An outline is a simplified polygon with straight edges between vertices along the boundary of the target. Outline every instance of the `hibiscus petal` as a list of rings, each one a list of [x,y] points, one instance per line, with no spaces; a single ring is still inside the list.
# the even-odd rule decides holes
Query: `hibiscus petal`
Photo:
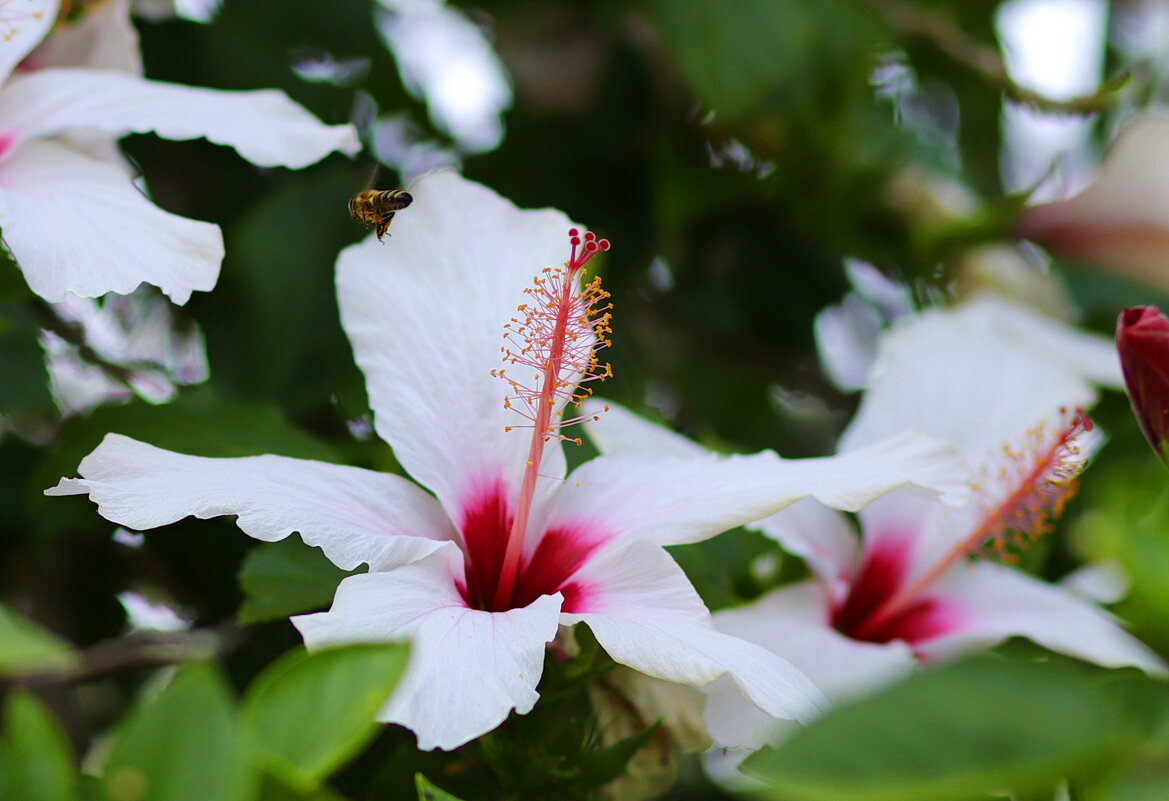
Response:
[[[603,456],[581,465],[562,487],[550,527],[601,532],[601,539],[628,537],[664,544],[695,543],[738,525],[759,520],[809,495],[834,508],[855,511],[886,492],[910,482],[942,492],[945,498],[959,502],[966,498],[965,470],[944,443],[909,431],[899,436],[841,456],[785,461],[769,451],[749,456],[649,458],[630,456]]]
[[[487,188],[447,171],[429,174],[410,187],[414,203],[396,216],[390,236],[382,243],[372,237],[341,252],[337,266],[337,288],[342,320],[365,378],[377,429],[410,474],[437,494],[456,521],[470,494],[502,477],[515,491],[527,459],[530,437],[528,429],[504,430],[525,421],[503,405],[510,388],[489,373],[502,366],[503,327],[526,297],[522,293],[541,269],[563,263],[568,254],[569,219],[555,210],[522,211]],[[564,476],[563,450],[554,442],[547,447],[541,475]]]
[[[1028,307],[992,293],[983,293],[963,303],[969,315],[985,315],[993,319],[995,324],[1014,345],[1033,351],[1042,358],[1053,361],[1094,383],[1119,389],[1123,384],[1119,358],[1112,338],[1070,326]]]
[[[468,609],[451,576],[452,563],[442,553],[395,570],[351,576],[340,583],[331,611],[292,618],[310,649],[346,644],[409,639],[411,646],[410,662],[398,686],[378,718],[405,726],[416,733],[420,749],[453,749],[497,727],[514,708],[520,715],[530,711],[538,697],[535,687],[541,677],[545,647],[557,634],[561,595],[543,596],[526,607],[498,614]]]
[[[841,440],[840,450],[847,451],[879,440],[910,427],[951,443],[972,466],[981,464],[1005,443],[1013,444],[1041,420],[1058,420],[1061,408],[1089,407],[1095,400],[1096,392],[1070,365],[1081,351],[1061,352],[1057,346],[1022,338],[1001,324],[1002,311],[991,303],[981,303],[949,309],[928,311],[892,330],[882,341],[878,361],[859,410]]]
[[[139,531],[166,525],[191,515],[201,519],[238,514],[237,525],[248,535],[264,541],[278,541],[297,531],[307,544],[317,546],[340,568],[350,570],[365,562],[381,570],[424,557],[454,536],[449,523],[434,499],[404,478],[351,467],[270,455],[236,458],[206,458],[174,453],[112,433],[79,465],[80,479],[62,479],[58,485],[45,491],[47,495],[88,494],[104,518]]]
[[[872,549],[889,537],[910,562],[905,581],[927,570],[978,529],[987,507],[1015,492],[1030,473],[1019,465],[1036,454],[1036,442],[1051,439],[1071,422],[1071,409],[1091,406],[1097,395],[1086,374],[1105,375],[1117,361],[1105,338],[1074,336],[1056,322],[1036,319],[1035,315],[1007,302],[987,297],[952,309],[927,311],[890,332],[883,340],[878,364],[858,413],[840,441],[844,452],[909,426],[952,443],[971,467],[979,484],[979,502],[952,510],[919,493],[896,491],[860,511],[866,548]],[[1080,435],[1075,443],[1086,456],[1099,441],[1098,436]],[[1110,352],[1103,357],[1098,347],[1103,342]]]
[[[585,622],[608,654],[617,662],[655,678],[701,687],[726,676],[742,694],[767,713],[778,718],[806,720],[816,716],[824,707],[824,698],[806,676],[784,660],[762,648],[715,630],[706,608],[685,575],[664,550],[647,543],[635,543],[627,548],[611,548],[576,573],[577,592],[572,613],[562,614],[562,623]]]
[[[761,646],[785,659],[804,672],[829,699],[836,702],[863,694],[897,680],[910,672],[916,664],[911,648],[901,641],[879,644],[853,640],[834,630],[828,623],[831,603],[822,586],[813,580],[783,587],[744,607],[721,611],[714,615],[714,624],[719,631]],[[710,690],[706,716],[712,736],[723,745],[758,748],[774,740],[784,728],[783,724],[760,713],[721,681]]]
[[[51,136],[77,129],[120,136],[132,133],[153,132],[162,137],[179,141],[203,137],[214,143],[233,147],[243,158],[261,167],[285,166],[297,169],[316,162],[336,150],[352,155],[361,148],[354,129],[349,125],[326,125],[278,90],[228,91],[150,81],[121,71],[60,68],[39,70],[13,77],[0,93],[0,116],[5,134],[22,139]]]
[[[51,29],[56,18],[58,7],[58,0],[15,0],[0,7],[0,85],[10,75],[12,71],[37,45]]]
[[[193,290],[207,291],[214,287],[223,255],[222,237],[217,226],[167,213],[146,200],[117,166],[88,157],[56,142],[30,142],[18,147],[0,166],[0,231],[34,292],[51,302],[61,301],[68,291],[87,298],[114,292],[127,295],[144,282],[155,284],[177,304],[185,303]]]
[[[117,70],[140,76],[143,71],[137,31],[130,19],[130,0],[108,0],[99,5],[86,9],[84,15],[74,23],[57,27],[41,45],[31,52],[21,65],[22,69],[42,69],[52,67],[80,67]]]
[[[928,658],[940,658],[992,646],[1011,636],[1024,636],[1049,649],[1108,667],[1136,666],[1156,676],[1167,673],[1166,663],[1142,643],[1128,633],[1107,613],[1067,591],[1003,566],[982,561],[976,565],[961,565],[951,571],[934,593],[959,610],[961,625],[953,632],[917,647]]]

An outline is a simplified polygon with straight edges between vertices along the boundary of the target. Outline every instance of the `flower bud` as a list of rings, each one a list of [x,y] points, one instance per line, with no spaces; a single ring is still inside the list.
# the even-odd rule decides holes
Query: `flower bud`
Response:
[[[1154,306],[1138,306],[1123,310],[1118,319],[1116,337],[1119,356],[1126,386],[1135,416],[1152,448],[1165,461],[1169,442],[1169,319]]]

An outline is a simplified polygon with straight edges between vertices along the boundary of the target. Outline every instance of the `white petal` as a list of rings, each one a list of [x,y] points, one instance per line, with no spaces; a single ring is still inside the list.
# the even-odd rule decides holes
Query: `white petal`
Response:
[[[55,21],[59,4],[58,0],[12,0],[0,8],[0,83],[7,79],[13,70],[47,34]]]
[[[886,492],[910,482],[942,492],[948,499],[966,499],[965,469],[942,442],[907,431],[887,441],[841,456],[785,461],[767,451],[753,456],[648,458],[629,456],[601,456],[575,470],[561,490],[551,526],[605,532],[604,538],[629,537],[665,544],[697,542],[733,527],[764,518],[809,495],[831,507],[855,511]]]
[[[1114,604],[1122,600],[1130,590],[1130,579],[1116,560],[1109,560],[1087,564],[1068,574],[1059,581],[1059,585],[1088,601],[1103,604]]]
[[[1156,675],[1163,675],[1168,671],[1165,662],[1142,643],[1122,629],[1113,618],[1095,606],[1064,590],[998,564],[981,562],[970,566],[957,566],[937,587],[936,593],[958,608],[963,623],[956,632],[918,647],[929,658],[942,658],[975,649],[990,647],[1011,636],[1024,636],[1049,649],[1108,667],[1134,666]]]
[[[403,478],[347,466],[270,455],[236,458],[206,458],[174,453],[112,433],[80,464],[81,479],[62,479],[58,485],[45,491],[47,495],[88,494],[105,518],[138,530],[160,527],[190,516],[205,519],[225,515],[238,515],[237,525],[247,534],[263,541],[279,541],[297,530],[307,544],[321,547],[328,559],[348,571],[365,562],[382,569],[421,558],[454,536],[449,523],[433,498]]]
[[[963,307],[968,315],[984,315],[992,319],[999,330],[1018,347],[1023,348],[1041,357],[1055,362],[1095,383],[1115,388],[1123,387],[1123,379],[1114,339],[1067,325],[1029,307],[992,293],[982,293],[965,302]]]
[[[503,406],[509,387],[489,374],[502,366],[503,327],[526,297],[523,291],[543,268],[557,266],[567,259],[569,219],[555,210],[522,211],[487,188],[447,171],[426,175],[410,188],[414,203],[395,217],[390,237],[380,243],[373,236],[341,252],[337,266],[337,288],[342,321],[365,376],[376,427],[410,475],[436,493],[456,520],[465,497],[482,482],[502,478],[516,490],[529,452],[530,430],[504,428],[525,422]],[[564,458],[558,442],[547,445],[541,476],[563,476]]]
[[[909,647],[901,641],[879,644],[851,640],[829,626],[830,603],[824,589],[815,582],[804,582],[774,591],[748,606],[716,613],[713,620],[717,629],[731,636],[757,644],[782,657],[804,672],[831,701],[836,702],[862,695],[901,678],[917,664]],[[706,710],[707,720],[714,738],[725,745],[755,748],[773,741],[784,725],[761,715],[722,682],[711,689]]]
[[[203,137],[216,144],[232,146],[243,158],[259,166],[300,168],[312,164],[336,150],[352,155],[361,149],[354,129],[348,125],[326,125],[278,90],[224,91],[151,81],[119,71],[59,68],[39,70],[13,77],[0,93],[0,119],[5,133],[22,139],[50,136],[78,129],[116,135],[152,132],[166,139],[185,140]]]
[[[561,615],[564,623],[583,622],[590,627],[601,646],[616,661],[652,677],[702,687],[726,675],[742,694],[767,713],[778,718],[807,720],[819,713],[825,704],[822,695],[801,672],[767,650],[719,632],[713,627],[708,611],[679,567],[662,549],[646,543],[635,543],[627,548],[611,548],[577,572],[575,579],[584,589],[578,613]]]
[[[498,614],[468,609],[451,577],[452,563],[438,554],[390,572],[369,573],[350,577],[341,582],[330,612],[292,618],[310,649],[351,643],[410,640],[411,652],[407,670],[379,717],[414,730],[420,749],[453,749],[497,727],[514,708],[520,715],[530,711],[538,697],[535,689],[541,675],[546,644],[556,636],[561,595],[543,596],[527,607]]]
[[[172,215],[150,203],[117,166],[94,159],[54,142],[31,142],[20,146],[0,164],[0,231],[34,292],[49,301],[60,301],[68,291],[90,298],[113,292],[128,294],[144,282],[156,285],[176,303],[185,303],[193,290],[207,291],[214,287],[223,255],[222,237],[217,226]]]
[[[512,94],[506,70],[481,26],[447,3],[421,4],[381,0],[390,13],[378,9],[374,15],[375,25],[397,63],[402,82],[411,94],[426,101],[433,123],[450,134],[464,153],[484,152],[497,147],[503,135],[502,113],[511,106]]]
[[[880,270],[871,264],[852,258],[845,258],[845,273],[855,292],[873,306],[885,320],[895,320],[911,312],[914,306],[910,290],[907,285],[887,278]]]
[[[609,454],[668,457],[687,456],[711,456],[711,451],[682,435],[641,417],[620,404],[600,398],[587,400],[582,409],[585,416],[596,417],[582,424],[583,430],[602,453]]]
[[[804,559],[810,568],[825,585],[833,598],[842,600],[847,591],[847,582],[854,574],[860,559],[860,541],[856,532],[845,516],[812,498],[806,498],[775,514],[748,526],[761,532],[778,542],[785,550]]]
[[[876,357],[876,348],[883,321],[879,312],[854,291],[848,294],[840,304],[823,308],[814,319],[815,340],[820,361],[830,380],[841,390],[849,392],[864,388]]]
[[[972,467],[982,463],[1005,444],[1017,445],[1020,437],[1042,420],[1059,420],[1061,408],[1089,407],[1097,395],[1083,377],[1066,366],[1076,357],[1069,353],[1061,360],[1050,351],[1004,329],[1000,322],[1001,310],[985,303],[944,310],[930,310],[893,329],[882,341],[879,359],[858,413],[841,439],[841,450],[850,450],[911,427],[951,443]]]
[[[76,23],[58,26],[25,60],[21,69],[40,69],[52,67],[82,67],[117,70],[140,76],[143,71],[137,31],[130,19],[130,0],[108,0],[102,4],[86,9],[84,14]]]

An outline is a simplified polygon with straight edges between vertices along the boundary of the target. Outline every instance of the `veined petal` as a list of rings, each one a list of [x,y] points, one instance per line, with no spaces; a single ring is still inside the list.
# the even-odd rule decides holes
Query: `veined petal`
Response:
[[[1057,420],[1061,408],[1089,407],[1097,397],[1094,388],[1068,366],[1079,351],[1060,356],[1003,328],[1001,309],[987,302],[952,309],[928,311],[893,329],[881,342],[879,358],[858,413],[841,439],[840,451],[849,451],[911,427],[951,443],[972,467],[982,463],[1005,444],[1017,444],[1017,439],[1042,420]]]
[[[518,489],[531,440],[529,429],[504,430],[524,422],[516,413],[503,408],[509,385],[490,374],[502,366],[503,327],[526,297],[522,291],[543,268],[563,263],[568,255],[569,220],[557,210],[521,210],[487,188],[447,171],[426,175],[410,188],[414,203],[395,218],[390,236],[381,243],[372,236],[342,251],[337,263],[337,288],[342,321],[365,376],[376,427],[410,475],[436,493],[455,520],[477,487],[503,477],[512,494]],[[557,478],[564,475],[564,456],[558,444],[549,443],[540,474]],[[555,489],[556,481],[543,481],[544,492]]]
[[[845,517],[812,498],[805,498],[777,513],[748,525],[777,541],[789,552],[806,560],[811,568],[832,590],[835,598],[846,592],[845,582],[859,563],[859,538]],[[594,399],[585,403],[585,413],[596,417],[583,425],[590,438],[604,454],[682,457],[702,457],[714,461],[719,457],[697,443],[660,425],[651,422],[620,405],[603,399]]]
[[[118,166],[89,157],[56,142],[25,142],[0,163],[0,231],[34,292],[50,302],[62,301],[67,291],[88,298],[114,292],[127,295],[144,282],[156,285],[176,303],[185,303],[193,290],[207,291],[215,286],[224,250],[218,226],[173,215],[155,206],[137,190]]]
[[[302,168],[337,150],[351,155],[361,149],[355,131],[351,125],[326,125],[278,90],[226,91],[151,81],[120,71],[56,68],[14,76],[0,94],[0,114],[5,134],[20,139],[52,136],[76,129],[119,136],[150,131],[166,139],[185,140],[203,137],[216,144],[231,146],[244,158],[258,166]]]
[[[56,18],[59,4],[58,0],[10,0],[0,7],[0,85],[11,74],[13,70],[42,40],[52,27]]]
[[[112,433],[79,465],[80,479],[63,478],[57,486],[44,491],[48,495],[88,494],[105,518],[138,531],[163,526],[191,515],[201,519],[238,514],[237,525],[247,534],[263,541],[279,541],[296,531],[308,544],[320,547],[328,558],[348,571],[365,562],[380,570],[422,558],[455,536],[449,522],[433,498],[402,477],[351,467],[270,455],[236,458],[206,458],[174,453]]]
[[[938,585],[935,593],[960,610],[962,624],[956,631],[917,647],[928,658],[940,658],[992,646],[1011,636],[1024,636],[1049,649],[1108,667],[1136,666],[1154,675],[1166,675],[1167,664],[1136,638],[1124,631],[1110,615],[1066,590],[1040,581],[1015,570],[989,562],[956,566]]]
[[[695,543],[738,525],[762,519],[809,495],[834,508],[855,511],[888,491],[911,482],[943,493],[947,499],[966,499],[965,469],[942,442],[909,431],[889,440],[842,456],[784,461],[769,451],[749,456],[649,458],[630,456],[604,456],[591,460],[573,472],[561,489],[550,527],[604,532],[604,539],[631,538],[665,544]]]
[[[468,609],[452,578],[453,562],[440,552],[424,560],[390,571],[351,576],[340,583],[332,608],[328,612],[292,618],[310,649],[353,643],[410,640],[410,662],[397,688],[379,715],[382,720],[397,723],[416,732],[419,749],[453,749],[497,727],[514,708],[520,714],[528,713],[539,696],[535,689],[542,673],[545,645],[556,636],[561,595],[543,596],[526,607],[498,614]]]
[[[560,616],[564,624],[583,622],[588,625],[605,651],[616,661],[654,678],[703,687],[725,676],[755,705],[776,718],[807,720],[822,711],[825,702],[820,692],[799,670],[767,650],[717,631],[711,623],[710,615],[682,571],[663,549],[647,543],[634,543],[626,548],[611,548],[579,570],[575,578],[580,589],[574,608],[581,611]]]
[[[747,606],[718,612],[714,616],[715,628],[731,636],[751,642],[779,655],[803,671],[830,700],[836,702],[866,693],[907,675],[917,665],[910,648],[901,641],[879,644],[851,640],[829,626],[831,603],[822,586],[813,580],[783,587]],[[724,745],[758,748],[774,740],[782,724],[761,714],[721,681],[710,690],[706,711],[707,722],[713,737]]]
[[[135,75],[141,75],[143,71],[137,31],[130,20],[130,0],[107,0],[102,3],[86,9],[84,15],[74,23],[60,25],[22,62],[21,69],[41,69],[53,67],[82,67],[117,70]]]

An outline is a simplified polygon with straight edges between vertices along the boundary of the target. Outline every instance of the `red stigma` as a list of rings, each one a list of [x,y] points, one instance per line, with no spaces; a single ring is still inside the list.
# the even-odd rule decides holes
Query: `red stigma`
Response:
[[[585,232],[582,240],[576,228],[569,230],[569,239],[571,247],[570,256],[565,265],[570,274],[574,274],[582,268],[594,256],[601,252],[609,250],[610,246],[609,240],[605,239],[598,240],[595,234],[589,230]]]

